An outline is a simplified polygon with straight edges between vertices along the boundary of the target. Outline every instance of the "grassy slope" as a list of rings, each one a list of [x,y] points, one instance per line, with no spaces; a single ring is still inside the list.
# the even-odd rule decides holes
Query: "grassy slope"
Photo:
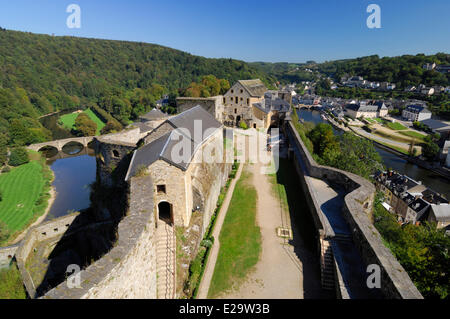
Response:
[[[261,236],[260,229],[256,224],[256,209],[257,193],[255,188],[250,184],[251,174],[244,169],[240,179],[237,183],[230,204],[220,235],[220,249],[211,284],[208,294],[210,298],[214,298],[226,291],[233,288],[234,284],[244,279],[251,269],[255,266],[258,261],[261,250]]]
[[[425,140],[423,139],[427,136],[422,134],[421,134],[414,131],[403,131],[398,133],[400,133],[400,134],[411,137],[420,139],[421,140]]]
[[[38,162],[34,161],[13,169],[8,173],[0,175],[0,188],[3,194],[3,199],[0,203],[0,219],[8,226],[11,231],[16,231],[23,227],[33,216],[33,208],[44,186],[44,179],[42,173],[42,167]]]
[[[22,281],[20,274],[18,270],[15,265],[11,265],[10,269],[4,270],[0,270],[0,299],[26,299],[26,293]]]
[[[66,114],[61,116],[59,119],[61,123],[62,123],[64,127],[70,130],[74,127],[75,121],[75,120],[79,114],[77,113],[69,113],[71,114]],[[93,120],[97,125],[97,135],[99,135],[101,130],[106,124],[90,109],[86,109],[83,113],[87,114],[91,120]]]
[[[388,127],[393,130],[406,130],[407,128],[401,124],[396,122],[396,123],[387,122],[386,125]]]

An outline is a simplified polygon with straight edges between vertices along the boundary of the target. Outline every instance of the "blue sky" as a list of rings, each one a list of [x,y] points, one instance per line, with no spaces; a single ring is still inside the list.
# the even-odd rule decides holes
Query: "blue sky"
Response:
[[[229,57],[247,61],[290,62],[321,61],[370,55],[391,56],[422,53],[450,52],[450,0],[444,0],[307,0],[257,0],[226,1],[208,0],[127,0],[0,0],[0,26],[7,29],[59,35],[69,35],[95,38],[139,41],[159,44],[206,57]],[[366,25],[366,8],[373,2],[381,7],[381,29],[369,29]],[[69,15],[66,11],[67,6],[72,3],[81,6],[81,29],[69,29],[66,25],[66,20]]]

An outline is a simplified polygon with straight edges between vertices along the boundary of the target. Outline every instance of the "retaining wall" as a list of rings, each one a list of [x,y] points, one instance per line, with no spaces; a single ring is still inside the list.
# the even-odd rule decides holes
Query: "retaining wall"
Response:
[[[332,184],[337,184],[342,187],[348,192],[344,199],[343,214],[352,231],[353,240],[366,264],[376,264],[380,266],[381,274],[381,290],[385,298],[408,299],[424,299],[402,266],[383,243],[380,235],[370,220],[372,210],[375,188],[370,182],[361,177],[354,174],[329,167],[318,165],[312,157],[297,132],[292,122],[288,120],[285,125],[286,133],[294,143],[294,151],[301,157],[303,164],[295,163],[298,168],[302,170],[301,174],[305,174],[305,170],[312,177],[324,180]],[[314,198],[314,189],[308,183],[306,178],[305,185],[309,191],[305,194],[315,211],[314,216],[316,224],[324,237],[333,237],[334,234],[325,220],[326,219]]]
[[[110,252],[78,274],[80,279],[80,288],[69,288],[66,281],[48,292],[41,298],[48,299],[131,299],[135,298],[156,299],[157,295],[156,272],[155,222],[153,212],[153,182],[148,176],[140,178],[133,177],[130,181],[130,187],[129,212],[118,225],[118,238],[117,242]]]
[[[20,244],[16,244],[16,245],[5,247],[0,248],[0,269],[9,267]]]

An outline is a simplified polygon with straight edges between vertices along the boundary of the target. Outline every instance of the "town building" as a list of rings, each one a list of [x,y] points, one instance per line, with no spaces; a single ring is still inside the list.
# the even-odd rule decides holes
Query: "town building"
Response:
[[[430,119],[432,114],[428,109],[421,105],[409,105],[403,110],[402,115],[402,117],[407,120],[415,122],[416,121],[420,121],[418,122],[425,120]]]
[[[383,102],[376,102],[372,101],[368,103],[363,101],[353,104],[347,104],[345,108],[345,114],[354,119],[363,117],[364,118],[372,118],[383,117],[387,116],[388,112],[388,108],[386,106]]]
[[[237,82],[222,96],[217,96],[206,98],[184,97],[177,98],[177,107],[179,112],[184,112],[199,105],[202,107],[218,121],[224,125],[230,127],[238,127],[243,123],[249,128],[268,128],[275,122],[283,118],[286,112],[289,111],[294,90],[283,91],[268,90],[260,79],[255,80],[241,80]]]
[[[426,70],[432,70],[436,68],[436,63],[432,62],[434,63],[427,63],[423,65],[423,69]]]
[[[410,223],[414,224],[432,219],[430,216],[434,210],[440,219],[438,227],[445,227],[445,223],[450,221],[449,214],[450,207],[447,199],[418,182],[405,175],[402,175],[393,171],[383,172],[375,173],[375,183],[377,190],[383,193],[386,206],[390,212],[397,215],[399,221],[405,223]]]
[[[239,126],[242,120],[249,127],[264,127],[264,116],[254,104],[263,102],[265,93],[268,90],[261,80],[257,79],[252,80],[239,80],[223,95],[224,113],[224,123],[228,126]]]
[[[441,73],[450,73],[450,65],[437,65],[435,69],[437,71]]]

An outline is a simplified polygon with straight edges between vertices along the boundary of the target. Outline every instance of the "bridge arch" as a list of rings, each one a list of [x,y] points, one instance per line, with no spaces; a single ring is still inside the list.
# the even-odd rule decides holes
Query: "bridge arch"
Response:
[[[70,155],[74,155],[80,153],[85,147],[86,146],[82,143],[78,141],[68,141],[68,142],[64,144],[61,148],[61,151],[66,154]]]

